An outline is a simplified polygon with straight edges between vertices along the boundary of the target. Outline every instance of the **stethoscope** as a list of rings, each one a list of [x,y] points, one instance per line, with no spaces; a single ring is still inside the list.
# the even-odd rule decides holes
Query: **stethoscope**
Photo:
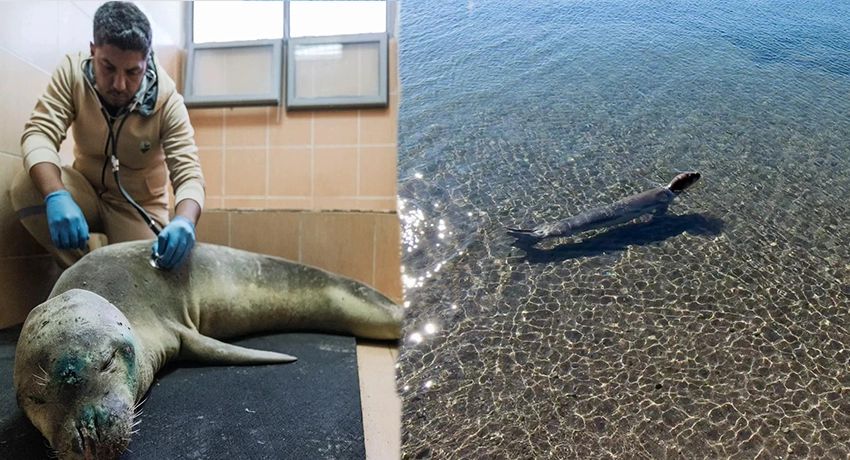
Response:
[[[104,152],[105,156],[108,155],[110,144],[112,148],[110,157],[113,175],[119,191],[124,198],[134,207],[151,230],[158,236],[161,230],[146,211],[137,203],[136,203],[123,187],[120,180],[119,170],[118,147],[117,141],[124,124],[130,116],[132,110],[127,110],[120,122],[117,131],[113,131],[113,122],[106,109],[101,104],[101,111],[106,121],[109,132],[107,141]],[[161,256],[154,251],[151,252],[150,265],[155,268],[159,269],[159,260]],[[106,165],[105,163],[102,175],[102,183],[104,183],[103,176],[105,173]]]

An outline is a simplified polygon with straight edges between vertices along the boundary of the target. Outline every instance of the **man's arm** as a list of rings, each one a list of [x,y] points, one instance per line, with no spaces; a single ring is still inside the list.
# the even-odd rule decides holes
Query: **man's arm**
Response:
[[[184,199],[176,205],[175,214],[176,216],[180,216],[185,218],[191,222],[193,226],[196,226],[201,214],[201,206],[197,202],[192,199]]]
[[[30,171],[30,176],[44,198],[45,197],[56,191],[65,189],[64,185],[61,180],[61,172],[59,167],[52,163],[48,162],[43,162],[33,165]]]

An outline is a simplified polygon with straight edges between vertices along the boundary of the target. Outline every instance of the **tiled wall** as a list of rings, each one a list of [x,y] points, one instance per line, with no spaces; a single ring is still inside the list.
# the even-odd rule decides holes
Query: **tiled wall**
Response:
[[[390,40],[390,107],[386,109],[290,112],[277,108],[197,109],[189,110],[207,184],[207,209],[222,209],[352,210],[391,212],[396,211],[398,82],[396,69],[397,41]]]
[[[208,109],[190,111],[207,185],[206,210],[198,227],[198,239],[285,257],[318,266],[367,282],[398,301],[401,297],[398,220],[396,214],[396,125],[398,98],[397,47],[394,39],[391,44],[390,109],[285,113],[275,108]],[[18,2],[0,2],[0,79],[3,83],[0,108],[0,328],[21,322],[30,308],[44,300],[60,271],[23,228],[11,209],[9,190],[13,176],[22,168],[20,142],[23,126],[63,54],[87,49],[91,38],[92,16],[101,2]],[[137,2],[147,14],[154,28],[154,49],[166,70],[180,85],[183,80],[183,3],[171,2]],[[72,138],[63,143],[61,154],[65,163],[70,163]]]
[[[397,302],[403,301],[400,275],[399,224],[397,216],[392,213],[352,212],[266,211],[222,211],[206,210],[197,228],[198,240],[281,257],[320,267],[358,280],[371,285]]]

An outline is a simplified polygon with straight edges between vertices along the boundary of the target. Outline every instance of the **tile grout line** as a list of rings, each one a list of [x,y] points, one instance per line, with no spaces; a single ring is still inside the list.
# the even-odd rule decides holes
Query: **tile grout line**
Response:
[[[53,71],[50,72],[46,71],[40,67],[35,63],[31,61],[11,50],[1,45],[0,46],[0,51],[4,51],[40,72],[46,75],[51,76]]]
[[[226,162],[227,156],[226,133],[226,109],[220,109],[222,131],[221,135],[222,149],[221,157],[222,163],[222,174],[221,185],[222,201],[222,205],[224,205],[224,200],[227,195],[226,190]]]
[[[268,199],[270,187],[270,127],[269,125],[270,111],[267,107],[266,111],[265,134],[265,148],[266,152],[265,157],[265,198]]]
[[[361,161],[362,163],[361,144],[362,136],[361,132],[362,128],[361,115],[362,111],[358,109],[357,114],[357,157],[356,180],[356,195],[359,197],[361,194]]]
[[[309,175],[310,173],[310,182],[311,186],[310,199],[311,197],[310,205],[310,209],[314,209],[315,205],[315,136],[315,111],[311,111],[310,150],[310,157],[311,161]]]
[[[377,217],[373,217],[373,243],[372,266],[372,287],[376,287],[377,256],[377,251],[378,237],[377,239],[378,226]]]
[[[299,212],[298,229],[298,233],[297,237],[298,241],[298,262],[303,264],[302,257],[302,243],[303,225],[304,211]]]

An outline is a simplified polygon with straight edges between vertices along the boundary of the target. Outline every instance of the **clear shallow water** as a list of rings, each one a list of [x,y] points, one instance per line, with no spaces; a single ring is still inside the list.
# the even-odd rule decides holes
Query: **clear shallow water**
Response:
[[[850,188],[850,5],[840,2],[531,2],[509,1],[442,2],[426,0],[402,3],[400,54],[402,85],[399,174],[407,310],[406,337],[398,362],[398,382],[403,401],[403,450],[406,458],[843,458],[850,453],[850,238],[847,197]],[[512,245],[503,228],[557,220],[665,183],[683,170],[699,170],[704,178],[673,203],[667,217],[543,243],[528,252]]]

